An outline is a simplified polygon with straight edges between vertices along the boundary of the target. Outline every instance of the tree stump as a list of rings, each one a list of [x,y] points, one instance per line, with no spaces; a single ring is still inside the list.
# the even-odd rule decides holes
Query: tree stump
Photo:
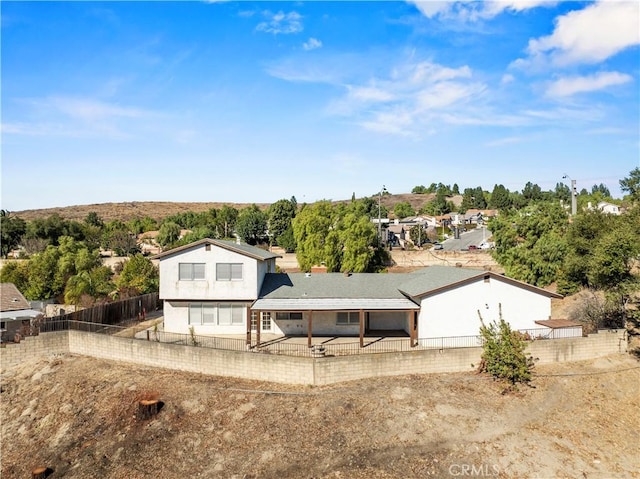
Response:
[[[51,469],[50,469],[46,467],[38,467],[32,470],[32,479],[46,479],[49,475],[51,473]]]
[[[138,418],[142,420],[149,419],[157,414],[159,410],[160,400],[140,400],[138,404]]]

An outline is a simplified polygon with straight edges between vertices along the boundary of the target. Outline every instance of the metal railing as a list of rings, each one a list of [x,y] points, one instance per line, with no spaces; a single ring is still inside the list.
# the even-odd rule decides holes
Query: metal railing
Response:
[[[249,344],[243,339],[215,336],[209,336],[166,332],[152,328],[130,327],[87,322],[66,319],[62,320],[45,320],[39,324],[39,332],[44,333],[69,330],[108,335],[136,340],[154,341],[161,343],[233,351],[248,351],[257,353],[274,354],[301,357],[340,356],[403,352],[425,350],[438,350],[483,347],[484,341],[481,335],[418,339],[412,347],[410,338],[392,339],[383,337],[365,338],[362,348],[359,341],[350,342],[328,341],[314,344],[310,349],[307,344],[288,342],[290,338],[284,337],[256,344],[255,339]],[[520,330],[526,340],[552,339],[551,330],[546,328]]]

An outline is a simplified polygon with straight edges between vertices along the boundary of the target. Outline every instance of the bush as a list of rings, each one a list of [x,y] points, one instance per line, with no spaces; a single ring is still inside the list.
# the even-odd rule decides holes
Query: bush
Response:
[[[533,360],[531,356],[527,357],[525,353],[526,343],[525,337],[520,332],[511,330],[510,326],[503,318],[500,310],[500,318],[498,322],[493,322],[487,327],[479,313],[481,324],[480,333],[484,340],[482,359],[479,369],[480,372],[487,372],[495,378],[508,381],[513,388],[519,383],[530,383],[532,376]]]

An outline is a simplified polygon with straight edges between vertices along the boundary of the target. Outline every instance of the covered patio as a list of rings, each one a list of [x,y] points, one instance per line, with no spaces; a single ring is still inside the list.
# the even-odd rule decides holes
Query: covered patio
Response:
[[[408,343],[410,347],[416,347],[418,334],[417,329],[419,307],[409,300],[400,300],[404,309],[398,309],[398,300],[378,300],[379,304],[372,308],[371,300],[361,301],[367,304],[353,304],[354,300],[349,300],[349,304],[336,304],[345,302],[335,299],[320,301],[316,300],[313,309],[301,309],[302,304],[272,300],[257,300],[249,312],[250,321],[247,321],[246,344],[257,347],[279,343],[300,345],[305,343],[308,348],[315,346],[332,346],[342,344],[357,344],[360,349],[382,341],[402,341]],[[288,326],[291,321],[279,320],[273,318],[284,317],[292,313],[297,313],[296,330]],[[329,318],[337,318],[334,323],[327,326]],[[268,330],[264,330],[264,325],[268,325]],[[314,319],[317,324],[314,330]],[[361,306],[355,310],[353,306]]]

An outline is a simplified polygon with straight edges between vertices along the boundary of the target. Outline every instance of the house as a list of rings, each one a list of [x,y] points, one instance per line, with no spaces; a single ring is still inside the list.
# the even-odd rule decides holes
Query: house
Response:
[[[0,283],[0,334],[2,342],[14,340],[16,333],[20,332],[23,326],[29,327],[31,324],[31,320],[36,318],[42,315],[42,312],[31,309],[29,303],[13,283]]]
[[[597,204],[597,209],[598,209],[604,213],[608,214],[619,215],[621,214],[620,207],[617,205],[603,201],[602,201]]]
[[[515,329],[551,329],[535,322],[551,319],[551,298],[560,298],[557,294],[491,272],[454,267],[434,266],[410,273],[392,274],[358,273],[275,273],[275,259],[279,256],[262,249],[234,242],[205,239],[157,255],[160,271],[160,298],[164,300],[165,331],[186,334],[192,329],[197,334],[246,334],[248,342],[254,334],[259,342],[261,333],[307,336],[311,346],[313,335],[352,336],[363,338],[366,334],[399,334],[410,337],[413,345],[419,338],[435,338],[479,335],[480,315],[487,324],[501,316]]]

